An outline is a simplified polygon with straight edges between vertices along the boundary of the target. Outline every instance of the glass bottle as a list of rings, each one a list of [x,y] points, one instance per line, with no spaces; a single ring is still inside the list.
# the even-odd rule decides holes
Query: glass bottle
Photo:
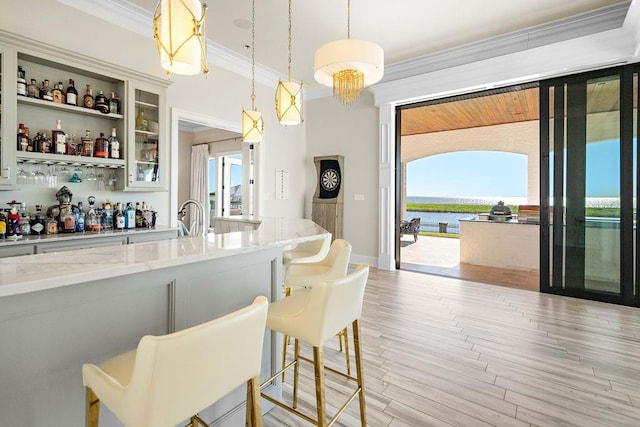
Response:
[[[93,98],[92,92],[91,85],[87,84],[86,87],[86,92],[83,99],[83,106],[86,108],[94,109],[94,96]]]
[[[102,212],[102,224],[103,228],[108,229],[113,229],[113,213],[111,205],[109,201],[107,201],[104,205],[103,203]]]
[[[73,79],[69,79],[69,85],[66,91],[66,104],[68,105],[77,106],[77,91],[74,84],[74,80]]]
[[[143,110],[140,110],[138,115],[136,118],[136,130],[144,131],[148,131],[148,121],[146,118]]]
[[[116,128],[114,127],[113,126],[111,136],[109,139],[109,141],[110,157],[114,159],[119,159],[120,157],[120,144],[117,138],[116,133]]]
[[[17,150],[19,151],[26,152],[29,145],[28,137],[25,132],[25,127],[23,123],[20,123],[19,126],[17,134]]]
[[[54,84],[54,87],[52,91],[52,102],[59,104],[63,104],[64,102],[64,96],[61,87],[61,83],[56,83],[58,84]]]
[[[31,216],[30,229],[32,235],[40,235],[45,233],[45,229],[46,223],[44,217],[42,213],[42,205],[35,205],[36,209],[35,214]]]
[[[86,132],[85,136],[81,137],[81,147],[82,145],[81,151],[82,149],[81,155],[84,156],[88,157],[92,157],[94,152],[94,142],[90,135],[90,130],[86,130]]]
[[[52,142],[55,148],[54,149],[55,154],[66,154],[66,136],[65,132],[61,128],[61,120],[56,120],[56,129],[52,130]]]
[[[40,89],[37,85],[37,83],[35,79],[30,79],[30,83],[27,87],[27,96],[33,98],[39,98],[40,96]]]
[[[116,92],[111,92],[111,96],[109,100],[109,112],[112,114],[120,114],[120,100],[115,93]]]
[[[62,214],[61,212],[61,218],[62,232],[67,233],[74,233],[76,229],[76,217],[70,205],[66,210],[65,208]]]
[[[121,230],[125,229],[126,225],[126,221],[124,213],[122,207],[120,203],[117,203],[116,206],[115,225],[115,229]]]
[[[49,85],[49,81],[50,80],[46,79],[43,82],[42,86],[40,89],[40,98],[44,100],[51,101],[53,100],[51,87]]]
[[[136,225],[136,211],[131,202],[128,202],[124,213],[125,215],[125,228],[130,229],[135,229]]]
[[[28,152],[35,152],[34,147],[32,139],[30,137],[29,133],[29,129],[30,128],[26,127],[24,129],[24,134],[27,139],[28,142],[27,149]]]
[[[7,220],[5,215],[3,211],[0,211],[0,239],[5,239],[6,235],[7,227]]]
[[[77,135],[73,134],[71,135],[67,135],[66,138],[66,154],[69,155],[78,155],[78,145],[76,142],[76,136]]]
[[[27,85],[26,83],[25,72],[22,66],[18,66],[17,79],[17,94],[22,96],[26,96],[27,94]]]
[[[95,157],[108,158],[109,156],[109,141],[104,137],[104,133],[101,132],[99,137],[95,139],[94,155]]]
[[[49,217],[46,223],[46,234],[48,235],[57,234],[58,232],[58,223],[53,215]]]
[[[96,211],[94,207],[95,201],[95,197],[92,196],[88,197],[89,209],[86,215],[85,230],[94,231],[98,231],[100,228],[100,223]]]
[[[83,208],[83,202],[79,201],[81,202],[78,202],[76,219],[76,232],[84,232],[85,230],[85,223],[86,215]]]
[[[135,218],[136,228],[142,228],[143,226],[143,218],[141,206],[139,202],[136,202],[135,211]]]
[[[23,235],[27,235],[31,234],[31,224],[30,226],[31,217],[30,213],[27,211],[25,202],[22,202],[20,208],[20,233]]]
[[[104,94],[101,90],[98,95],[95,98],[95,109],[101,112],[101,113],[108,114],[110,109],[108,100]]]

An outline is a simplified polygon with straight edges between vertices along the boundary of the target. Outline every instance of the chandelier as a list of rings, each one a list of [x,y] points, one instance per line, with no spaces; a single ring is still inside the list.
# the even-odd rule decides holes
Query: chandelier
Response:
[[[202,71],[206,76],[208,72],[206,53],[205,26],[206,4],[202,4],[199,0],[160,0],[156,7],[154,15],[154,37],[161,59],[161,65],[167,72],[169,76],[173,73],[177,74],[194,75]]]
[[[363,88],[376,83],[382,79],[384,72],[384,52],[380,46],[372,42],[361,40],[350,39],[350,0],[347,1],[347,38],[330,42],[320,47],[315,53],[315,69],[314,78],[319,83],[333,88],[333,94],[345,104],[350,104],[358,98]]]
[[[275,104],[276,112],[279,122],[284,125],[296,125],[302,122],[302,84],[291,81],[292,22],[292,0],[289,0],[288,19],[289,26],[288,29],[288,81],[285,83],[280,80],[277,87],[275,97]]]

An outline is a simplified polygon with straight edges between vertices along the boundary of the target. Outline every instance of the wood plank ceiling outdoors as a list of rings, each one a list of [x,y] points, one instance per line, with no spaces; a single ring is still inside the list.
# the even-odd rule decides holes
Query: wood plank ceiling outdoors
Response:
[[[478,127],[534,120],[539,120],[539,89],[535,87],[511,92],[474,96],[459,100],[438,102],[428,105],[402,110],[401,123],[401,135],[404,136]],[[591,80],[587,86],[587,113],[593,113],[619,110],[619,79],[614,79]],[[634,90],[634,108],[637,104],[637,90]],[[553,115],[553,92],[551,98],[551,112]]]

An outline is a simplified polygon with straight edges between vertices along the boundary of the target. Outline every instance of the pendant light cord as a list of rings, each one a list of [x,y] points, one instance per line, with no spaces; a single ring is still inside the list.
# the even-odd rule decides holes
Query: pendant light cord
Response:
[[[350,0],[348,0],[347,3],[347,39],[350,39]]]
[[[291,55],[292,49],[292,0],[289,0],[288,19],[289,19],[288,24],[289,24],[288,29],[288,81],[291,81],[291,73],[292,53]]]
[[[252,110],[256,111],[255,104],[255,46],[255,0],[252,0],[252,93],[251,97],[252,105]]]

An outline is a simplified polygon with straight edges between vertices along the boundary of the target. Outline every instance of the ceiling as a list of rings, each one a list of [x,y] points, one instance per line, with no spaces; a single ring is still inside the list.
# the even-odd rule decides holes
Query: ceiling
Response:
[[[351,0],[351,38],[377,42],[385,51],[385,66],[417,57],[457,47],[481,40],[559,21],[624,2],[617,0],[456,0],[433,2],[422,0]],[[308,85],[313,83],[313,56],[316,49],[327,42],[347,37],[347,0],[293,1],[293,47],[292,76]],[[257,0],[256,5],[256,61],[286,76],[288,60],[287,52],[288,0]],[[251,19],[251,0],[208,0],[207,24],[206,29],[208,39],[246,57],[250,57],[251,31],[247,26]],[[128,0],[134,4],[151,12],[155,9],[158,0]]]

